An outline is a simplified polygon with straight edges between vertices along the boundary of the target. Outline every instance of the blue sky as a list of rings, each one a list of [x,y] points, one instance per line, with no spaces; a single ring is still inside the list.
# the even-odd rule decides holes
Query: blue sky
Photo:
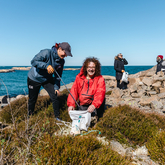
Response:
[[[114,58],[118,53],[122,53],[129,63],[129,65],[156,65],[156,56],[160,54],[165,55],[165,0],[57,0],[0,0],[0,66],[31,66],[30,62],[32,59],[41,49],[50,48],[57,42],[69,42],[71,46],[73,57],[67,57],[65,61],[65,66],[81,66],[86,57],[97,57],[103,66],[114,65]]]

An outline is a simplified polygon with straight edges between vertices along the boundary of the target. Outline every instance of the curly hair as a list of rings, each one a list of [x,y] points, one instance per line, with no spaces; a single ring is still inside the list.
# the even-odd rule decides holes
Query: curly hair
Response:
[[[92,62],[95,64],[95,76],[100,76],[101,74],[101,65],[98,59],[94,57],[90,58],[86,58],[84,61],[83,66],[83,73],[86,77],[87,75],[87,71],[88,65],[91,61]]]

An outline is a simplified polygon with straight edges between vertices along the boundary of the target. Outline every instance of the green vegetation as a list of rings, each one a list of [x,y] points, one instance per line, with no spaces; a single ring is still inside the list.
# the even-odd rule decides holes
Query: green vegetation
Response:
[[[98,133],[94,132],[83,136],[58,136],[54,134],[61,129],[54,118],[54,114],[51,102],[49,96],[39,97],[36,104],[34,115],[28,119],[27,116],[27,99],[25,98],[12,102],[10,106],[5,107],[0,113],[1,119],[2,122],[11,126],[0,131],[0,163],[5,164],[71,164],[110,164],[121,165],[130,164],[131,160],[123,157],[116,152],[112,151],[110,147],[102,144],[97,140]],[[165,117],[152,113],[145,113],[141,111],[125,105],[126,106],[120,106],[107,109],[104,115],[94,127],[89,129],[89,130],[93,129],[101,131],[101,136],[105,136],[109,140],[113,139],[119,141],[119,142],[136,148],[136,145],[141,146],[145,144],[152,159],[162,164],[165,162]],[[68,93],[65,89],[60,97],[60,117],[65,121],[71,121],[71,120],[68,114],[66,102]]]
[[[106,95],[111,95],[112,91],[108,91],[107,90]]]
[[[106,138],[110,140],[114,139],[120,142],[128,145],[134,147],[136,147],[136,145],[143,146],[141,145],[146,145],[149,151],[151,157],[154,160],[161,162],[165,162],[165,131],[165,117],[157,114],[151,113],[145,113],[139,110],[130,107],[130,106],[124,105],[126,106],[121,106],[110,108],[107,110],[103,117],[97,124],[94,128],[100,130],[102,134],[102,136],[106,136]],[[161,132],[159,131],[162,130]]]
[[[123,158],[114,152],[109,148],[105,146],[102,145],[95,137],[91,136],[85,136],[71,137],[67,136],[61,137],[57,137],[51,136],[47,134],[48,135],[44,135],[40,142],[36,143],[33,150],[40,164],[45,164],[49,162],[49,164],[71,164],[75,165],[84,164],[117,164],[127,164],[130,162],[124,158]]]
[[[155,133],[155,136],[148,141],[147,145],[146,145],[148,149],[152,159],[155,160],[159,161],[162,164],[164,164],[165,160],[165,131],[159,131],[159,133],[158,131],[156,135]]]

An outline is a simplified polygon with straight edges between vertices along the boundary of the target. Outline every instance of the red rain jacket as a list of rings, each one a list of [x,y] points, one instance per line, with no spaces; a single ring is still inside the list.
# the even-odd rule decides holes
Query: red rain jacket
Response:
[[[75,82],[74,82],[70,92],[77,101],[79,97],[80,106],[81,105],[87,105],[91,104],[95,106],[97,108],[99,108],[103,102],[105,98],[105,92],[106,90],[104,78],[100,75],[88,80],[83,74],[83,70],[82,68],[80,72],[76,77],[76,78]],[[75,102],[70,94],[69,95],[67,101],[68,108],[70,106],[74,106],[75,108]]]

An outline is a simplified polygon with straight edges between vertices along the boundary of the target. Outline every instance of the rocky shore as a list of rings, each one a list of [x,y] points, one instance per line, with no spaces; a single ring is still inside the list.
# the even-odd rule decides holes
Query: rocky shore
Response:
[[[106,84],[106,92],[111,93],[106,95],[106,104],[109,108],[110,105],[112,107],[120,105],[128,105],[132,107],[138,108],[144,111],[151,112],[155,112],[162,113],[162,115],[165,111],[165,76],[163,72],[158,72],[157,76],[155,73],[156,67],[155,65],[154,67],[148,70],[139,72],[135,74],[129,75],[129,80],[128,89],[122,90],[116,87],[116,80],[114,76],[110,76],[106,75],[103,76],[105,80]],[[13,98],[9,98],[7,102],[24,97],[28,97],[23,95],[18,95],[17,97]],[[6,96],[0,96],[1,107],[8,103],[4,103],[5,98],[4,97]],[[44,89],[40,91],[40,96],[48,95],[46,91]],[[69,89],[72,87],[73,83],[69,83],[71,84],[66,84]],[[61,86],[60,91],[64,90],[66,86]],[[70,69],[72,68],[67,68]]]
[[[136,108],[146,112],[156,112],[162,115],[164,115],[165,109],[165,76],[163,72],[160,72],[156,75],[155,73],[156,67],[154,67],[150,69],[145,71],[139,72],[135,74],[129,75],[129,80],[128,89],[122,90],[116,87],[116,80],[114,76],[110,76],[106,75],[103,76],[105,80],[106,84],[106,106],[110,107],[114,107],[120,105],[128,105],[134,108]],[[148,150],[145,145],[140,147],[138,145],[136,149],[129,147],[125,146],[127,145],[121,144],[117,141],[113,140],[109,141],[104,137],[100,137],[102,138],[96,137],[105,145],[109,145],[113,151],[115,151],[121,155],[126,157],[132,160],[132,164],[143,164],[145,165],[150,164],[155,165],[160,164],[155,162],[150,158]],[[26,95],[27,96],[21,95],[16,96],[18,97],[12,98],[8,98],[5,96],[0,96],[0,100],[1,104],[2,107],[6,105],[8,105],[8,103],[3,103],[2,100],[4,101],[11,102],[17,99],[19,99],[25,97],[29,97]],[[39,95],[42,96],[48,95],[46,91],[44,89],[40,91]],[[68,89],[72,88],[73,83],[69,83],[71,84],[67,84]],[[65,88],[65,86],[61,86],[60,91],[63,91]],[[69,135],[70,130],[67,128],[65,128],[69,131],[62,131],[65,133],[67,132]],[[61,129],[59,133],[57,132],[56,136],[57,135],[62,135],[61,134]]]
[[[157,73],[157,76],[155,73],[156,69],[156,65],[154,67],[148,70],[137,73],[138,74],[129,75],[129,80],[128,89],[124,90],[120,90],[119,88],[116,88],[116,84],[115,77],[110,76],[106,76],[106,79],[105,77],[107,91],[111,91],[111,95],[106,95],[106,104],[112,106],[123,105],[125,104],[130,106],[136,108],[149,112],[154,111],[154,112],[163,113],[165,112],[165,76],[163,72],[162,71]]]
[[[2,73],[15,72],[17,70],[29,70],[32,68],[30,67],[13,67],[10,69],[0,69],[0,73]],[[80,70],[80,68],[65,68],[62,70]]]
[[[10,69],[0,69],[0,73],[2,73],[15,72],[17,70],[30,70],[31,67],[13,67]]]

